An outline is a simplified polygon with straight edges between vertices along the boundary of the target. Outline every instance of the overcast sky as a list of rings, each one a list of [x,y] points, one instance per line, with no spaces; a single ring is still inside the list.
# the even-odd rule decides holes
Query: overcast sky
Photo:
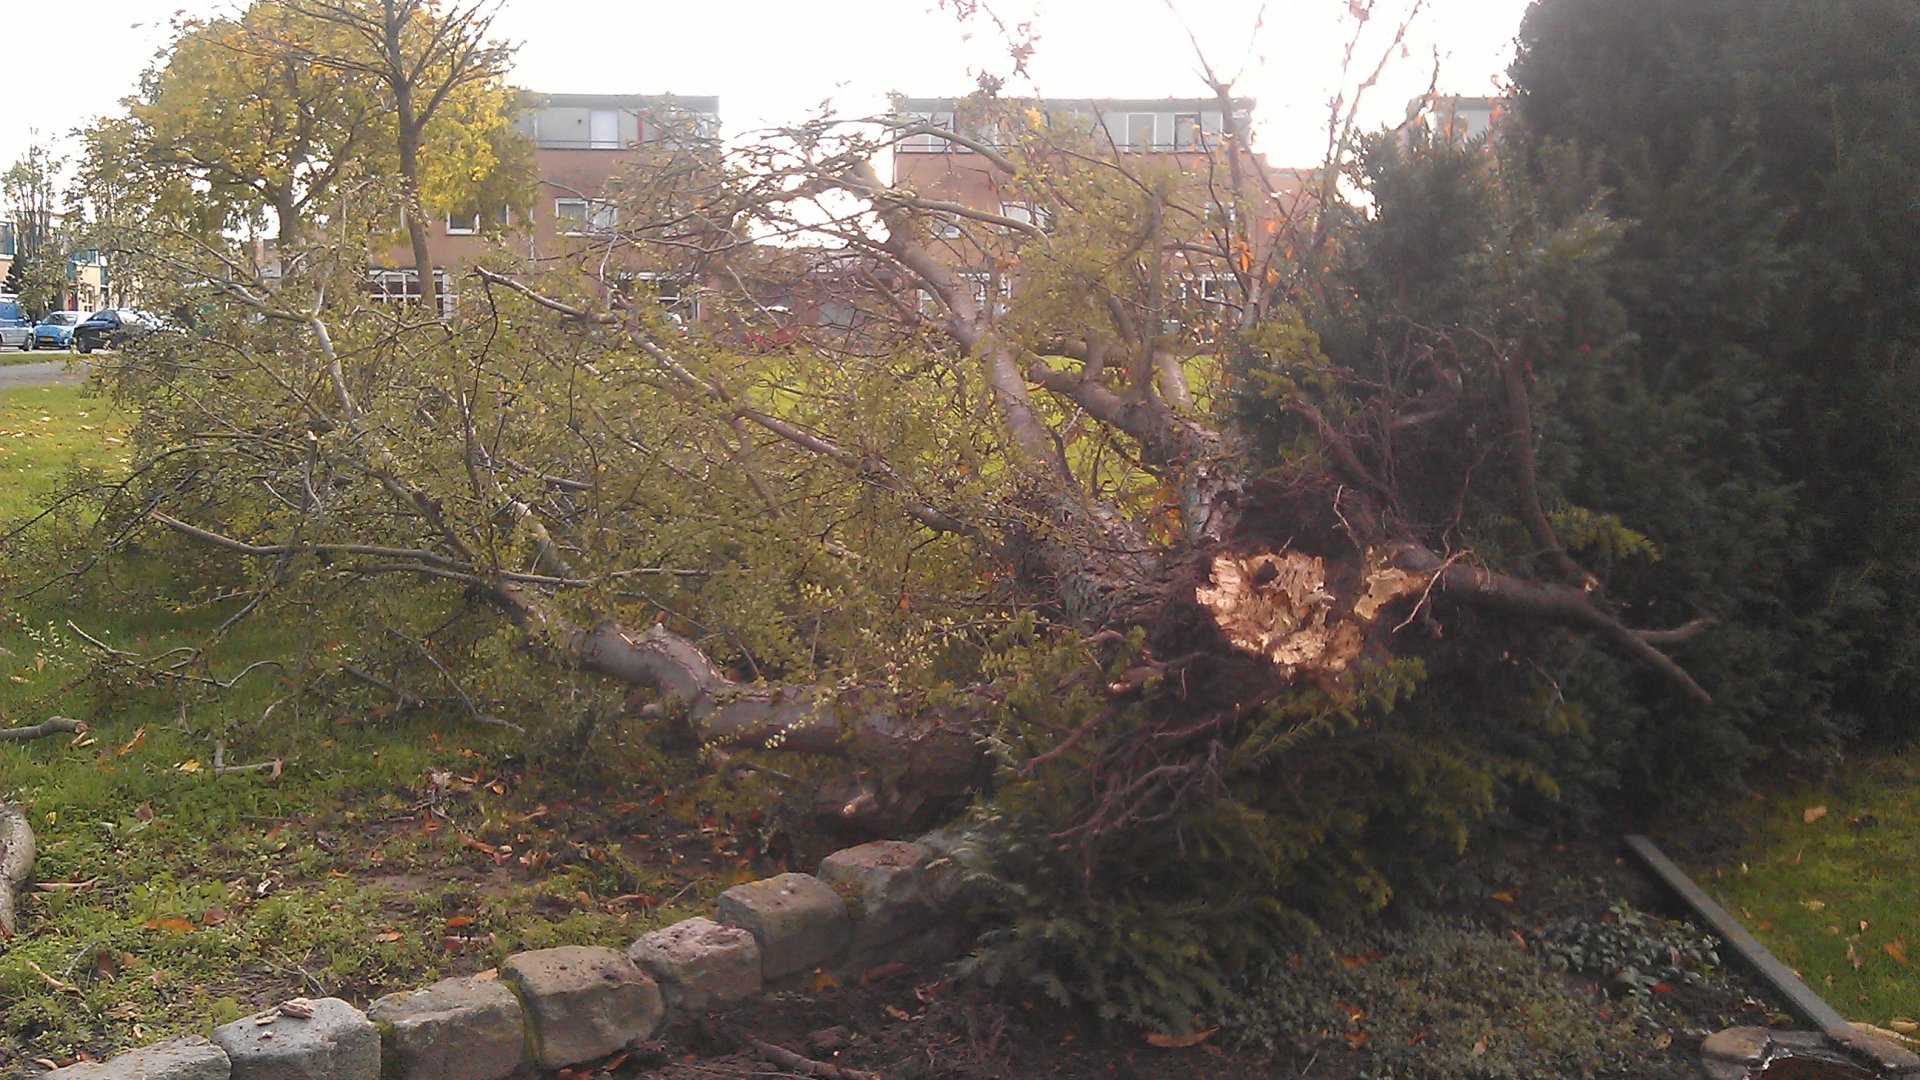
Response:
[[[728,134],[805,115],[826,99],[855,114],[877,109],[891,90],[924,97],[964,94],[980,71],[1007,73],[1006,46],[988,23],[961,24],[935,0],[503,0],[497,26],[501,38],[520,43],[514,82],[536,90],[567,92],[717,94]],[[1276,165],[1312,164],[1319,159],[1328,99],[1338,80],[1340,52],[1352,26],[1348,0],[1177,0],[1177,19],[1165,0],[991,0],[1008,23],[1030,20],[1039,42],[1030,67],[1034,81],[1012,87],[1053,97],[1202,96],[1188,26],[1218,71],[1240,73],[1239,91],[1258,100],[1256,137]],[[69,35],[66,49],[10,49],[6,80],[13,90],[0,105],[0,169],[17,157],[37,131],[45,141],[115,109],[168,38],[171,16],[234,10],[234,0],[89,0],[82,47]],[[1395,122],[1433,76],[1435,51],[1444,92],[1490,94],[1511,58],[1512,42],[1528,0],[1429,0],[1407,43],[1369,98],[1371,122]],[[1410,0],[1382,0],[1361,55],[1368,69],[1379,57],[1393,18]]]

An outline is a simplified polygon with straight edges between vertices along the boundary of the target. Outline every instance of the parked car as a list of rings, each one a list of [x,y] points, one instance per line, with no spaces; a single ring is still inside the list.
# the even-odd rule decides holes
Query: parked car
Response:
[[[27,343],[28,349],[67,349],[71,347],[73,334],[77,325],[88,317],[85,311],[66,310],[51,312],[34,324]]]
[[[28,348],[32,323],[24,315],[19,305],[17,297],[11,294],[0,294],[0,347]]]
[[[83,354],[102,348],[118,348],[131,341],[162,328],[161,319],[151,314],[131,309],[102,309],[82,320],[73,329],[71,339],[73,347]]]

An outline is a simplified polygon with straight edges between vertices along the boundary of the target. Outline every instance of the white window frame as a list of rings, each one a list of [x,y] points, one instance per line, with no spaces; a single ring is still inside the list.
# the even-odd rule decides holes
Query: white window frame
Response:
[[[1028,201],[1003,201],[1000,205],[1000,214],[1004,217],[1034,225],[1044,232],[1051,228],[1052,214],[1048,208]]]
[[[416,304],[421,296],[418,273],[412,268],[372,268],[367,271],[368,299],[373,305],[387,305]],[[433,271],[436,300],[440,317],[445,318],[451,316],[456,304],[456,299],[451,290],[449,276],[443,268],[436,267]]]
[[[1173,117],[1173,150],[1178,151],[1198,151],[1204,148],[1206,140],[1203,117],[1201,113],[1175,113]],[[1190,138],[1183,139],[1181,130],[1183,123],[1190,125]]]
[[[987,308],[990,289],[998,294],[990,312],[997,317],[1007,311],[1007,301],[1012,295],[1012,280],[1010,275],[981,271],[962,271],[959,276],[968,283],[975,303],[983,309]]]
[[[963,149],[947,139],[933,134],[919,133],[903,138],[896,146],[896,152],[909,153],[949,153]],[[949,131],[954,130],[954,114],[950,111],[936,111],[928,113],[912,114],[909,119]]]
[[[477,235],[483,231],[482,220],[487,214],[479,209],[464,215],[458,215],[450,211],[446,214],[445,227],[447,235]],[[510,224],[510,211],[505,207],[500,207],[496,219],[502,228]]]
[[[1150,112],[1131,112],[1122,114],[1123,150],[1134,152],[1152,152],[1161,145],[1159,138],[1159,124],[1162,114]],[[1144,146],[1136,141],[1136,125],[1143,119],[1150,123],[1151,130]]]
[[[621,145],[619,134],[619,109],[589,109],[587,123],[588,129],[587,144],[589,149],[619,149]]]
[[[599,236],[609,234],[617,230],[619,222],[618,206],[609,200],[574,197],[564,197],[555,199],[555,218],[557,231],[563,236]],[[569,216],[568,207],[579,207],[577,215]]]

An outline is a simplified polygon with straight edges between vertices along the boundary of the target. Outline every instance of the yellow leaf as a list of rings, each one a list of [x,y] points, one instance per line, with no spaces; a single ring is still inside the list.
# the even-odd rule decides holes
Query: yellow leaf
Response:
[[[1883,951],[1897,963],[1903,966],[1908,964],[1907,948],[1903,938],[1896,938],[1882,944]]]
[[[115,756],[124,756],[141,745],[145,741],[146,733],[144,726],[137,727],[128,741],[117,748]]]
[[[1511,904],[1515,902],[1515,897],[1511,892],[1503,890],[1491,893],[1489,898],[1502,903]]]
[[[160,917],[150,918],[143,923],[144,928],[152,930],[164,930],[174,933],[183,934],[191,932],[195,929],[194,923],[186,918],[175,916]]]
[[[1808,824],[1816,823],[1829,812],[1824,805],[1808,806],[1803,812],[1803,821]]]
[[[176,766],[177,770],[188,773],[193,773],[200,770],[201,766],[197,759],[189,759]]]
[[[1144,1037],[1146,1042],[1153,1046],[1163,1048],[1184,1048],[1194,1046],[1203,1042],[1218,1030],[1217,1026],[1186,1035],[1174,1035],[1158,1032],[1147,1032]]]

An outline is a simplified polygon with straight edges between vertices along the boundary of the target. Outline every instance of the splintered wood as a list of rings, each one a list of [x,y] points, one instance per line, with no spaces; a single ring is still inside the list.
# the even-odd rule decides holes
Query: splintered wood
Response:
[[[1325,560],[1293,550],[1239,557],[1224,553],[1213,559],[1210,583],[1196,587],[1196,601],[1211,611],[1217,625],[1235,646],[1267,657],[1289,676],[1303,672],[1340,673],[1360,654],[1369,628],[1391,602],[1421,591],[1426,579],[1370,557],[1355,598],[1344,604],[1329,585]]]

